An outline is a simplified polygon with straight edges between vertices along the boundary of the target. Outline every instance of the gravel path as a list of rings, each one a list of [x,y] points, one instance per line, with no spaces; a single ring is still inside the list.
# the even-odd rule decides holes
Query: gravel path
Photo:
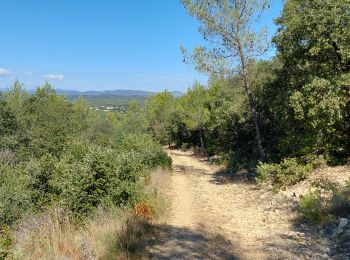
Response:
[[[173,158],[173,171],[171,175],[167,195],[171,202],[169,210],[169,215],[159,226],[157,236],[147,250],[152,259],[306,259],[327,259],[328,241],[322,238],[317,231],[296,222],[296,215],[292,213],[293,201],[280,195],[260,190],[253,185],[241,180],[233,180],[229,178],[222,168],[210,165],[191,153],[174,150],[168,150],[169,155]]]

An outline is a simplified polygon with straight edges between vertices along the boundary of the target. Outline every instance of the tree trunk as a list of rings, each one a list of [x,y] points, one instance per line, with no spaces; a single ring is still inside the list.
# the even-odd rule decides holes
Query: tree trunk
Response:
[[[266,160],[265,152],[262,143],[260,128],[259,124],[258,115],[255,102],[251,89],[248,76],[248,72],[246,59],[244,54],[242,44],[240,40],[241,39],[237,39],[238,46],[239,48],[239,52],[241,63],[243,80],[245,92],[247,96],[253,115],[253,121],[255,126],[256,138],[260,156],[259,160],[263,162],[267,161]]]
[[[204,155],[206,155],[206,151],[205,151],[203,139],[202,134],[202,128],[200,128],[199,131],[200,135],[200,139],[202,151]]]

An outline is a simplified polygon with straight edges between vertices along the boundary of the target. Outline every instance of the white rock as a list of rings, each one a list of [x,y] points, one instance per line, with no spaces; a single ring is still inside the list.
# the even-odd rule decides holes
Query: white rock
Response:
[[[349,222],[347,218],[341,218],[338,226],[338,229],[342,229],[347,226]]]

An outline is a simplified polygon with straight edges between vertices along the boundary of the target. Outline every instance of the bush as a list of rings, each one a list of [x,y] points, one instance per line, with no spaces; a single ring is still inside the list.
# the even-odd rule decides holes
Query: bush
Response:
[[[324,224],[338,217],[347,217],[350,213],[350,187],[341,188],[336,184],[326,180],[319,180],[313,183],[313,190],[307,195],[301,198],[299,204],[299,210],[302,216],[302,217],[315,224],[320,225]]]
[[[147,197],[144,191],[144,185],[149,175],[150,170],[159,167],[170,167],[171,160],[146,129],[147,125],[141,109],[137,107],[129,107],[129,114],[99,113],[91,111],[86,103],[81,100],[74,103],[69,102],[62,96],[56,95],[54,90],[47,84],[31,95],[23,94],[20,84],[16,83],[13,90],[5,94],[4,99],[0,94],[0,226],[5,224],[11,227],[18,220],[31,212],[38,213],[48,210],[53,206],[59,206],[74,216],[73,220],[82,220],[100,206],[111,206],[132,207]]]
[[[149,134],[126,134],[118,140],[117,147],[117,151],[122,152],[128,152],[132,151],[138,154],[141,161],[145,167],[153,168],[161,166],[164,167],[171,167],[171,158],[165,153],[160,144],[155,141]]]
[[[10,249],[11,244],[12,246],[12,236],[10,230],[7,226],[0,226],[0,259],[9,259],[9,258],[11,254]]]
[[[329,212],[329,208],[330,198],[326,199],[319,190],[312,192],[300,199],[299,206],[300,206],[299,210],[302,216],[306,219],[315,224],[323,224],[333,219],[335,217]]]
[[[112,149],[95,146],[91,146],[83,158],[74,161],[69,155],[58,163],[55,182],[60,194],[60,198],[62,205],[68,209],[77,219],[81,219],[93,212],[100,205],[110,204],[118,206],[127,206],[134,205],[144,198],[143,188],[144,181],[149,174],[149,170],[150,166],[145,163],[145,155],[140,152],[131,151],[127,152],[118,152]]]
[[[154,211],[147,200],[143,200],[135,205],[132,212],[133,214],[133,216],[144,219],[149,221],[153,219],[154,215]]]
[[[258,177],[256,179],[258,183],[269,183],[278,188],[282,188],[287,186],[292,185],[306,178],[311,172],[313,168],[310,164],[299,164],[296,158],[289,158],[284,160],[279,164],[275,164],[259,163],[257,170]]]
[[[181,148],[181,150],[186,151],[190,149],[191,145],[188,143],[182,143]]]
[[[28,187],[29,187],[29,176],[25,173],[25,169],[22,165],[14,166],[0,164],[0,226],[4,224],[9,225],[13,224],[17,220],[23,216],[31,207],[31,192]]]

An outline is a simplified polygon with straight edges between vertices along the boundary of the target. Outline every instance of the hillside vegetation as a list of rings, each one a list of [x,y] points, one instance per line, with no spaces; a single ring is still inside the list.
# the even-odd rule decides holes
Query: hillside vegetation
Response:
[[[277,223],[288,226],[288,232],[294,232],[288,239],[293,241],[293,256],[284,244],[286,257],[311,256],[314,245],[313,236],[304,238],[309,231],[320,241],[341,240],[331,251],[317,248],[317,254],[325,258],[342,253],[341,257],[349,255],[350,219],[350,184],[348,177],[350,156],[350,0],[286,0],[280,17],[275,20],[278,29],[271,43],[265,43],[266,34],[263,28],[253,26],[269,8],[269,1],[237,0],[181,0],[180,2],[191,16],[198,20],[206,45],[198,47],[191,52],[181,47],[185,63],[210,76],[207,86],[196,82],[180,98],[167,91],[149,96],[142,106],[136,101],[128,103],[128,111],[121,113],[114,111],[100,113],[93,110],[83,98],[72,101],[56,93],[48,83],[29,95],[17,80],[13,87],[0,95],[0,259],[129,259],[145,257],[145,249],[160,257],[178,256],[179,252],[169,252],[175,242],[179,251],[184,250],[181,246],[187,238],[189,257],[197,257],[208,242],[207,258],[221,258],[215,252],[217,243],[224,247],[224,256],[232,257],[231,242],[242,243],[242,255],[247,247],[249,255],[256,258],[267,244],[260,241],[268,233],[279,234],[278,247],[271,245],[272,256],[277,256],[283,245],[283,236],[288,236],[281,225],[270,230],[275,221],[264,214],[277,215],[279,209],[272,205],[285,192],[283,211]],[[171,167],[171,159],[164,150],[164,146],[181,150],[193,150],[189,155],[168,151],[179,163],[172,173],[171,192],[175,196],[170,214],[170,226],[157,225],[154,221],[160,215],[165,202],[153,180],[167,179],[165,168]],[[198,212],[206,207],[209,213],[202,217],[219,234],[206,237],[204,231],[193,232],[193,223],[202,224]],[[235,205],[240,205],[240,211],[250,212],[249,220],[261,232],[259,239],[253,229],[235,213]],[[305,242],[303,254],[295,252],[301,232]],[[263,59],[272,43],[277,49],[276,55],[269,59]],[[220,216],[225,231],[231,239],[224,239],[218,228]],[[215,201],[224,208],[223,193],[227,199],[237,198],[240,202],[230,201],[222,211]],[[297,233],[291,221],[301,221],[305,224]],[[223,165],[219,171],[214,170],[202,161]],[[195,213],[191,212],[192,201],[199,201]],[[241,228],[235,228],[233,220],[242,221]],[[162,248],[159,233],[166,237]],[[231,197],[227,191],[238,193]],[[224,188],[225,182],[234,184]],[[199,191],[194,196],[193,186]],[[308,186],[299,193],[298,188]]]
[[[68,102],[64,96],[57,95],[49,84],[39,88],[31,95],[27,94],[20,83],[16,82],[13,88],[0,96],[0,136],[1,140],[0,157],[0,195],[1,257],[9,257],[10,237],[6,238],[8,228],[15,228],[35,216],[51,212],[59,212],[56,218],[59,223],[67,218],[72,225],[83,225],[90,220],[98,208],[131,208],[140,203],[146,203],[144,207],[151,207],[148,196],[144,189],[145,182],[150,178],[150,171],[158,167],[169,167],[172,161],[164,152],[161,147],[147,131],[147,123],[137,104],[132,105],[127,114],[103,113],[99,114],[91,110],[85,101],[81,99],[74,103]]]
[[[350,16],[346,10],[350,10],[350,1],[306,1],[290,0],[285,2],[282,14],[275,22],[278,28],[272,42],[277,47],[277,54],[269,60],[261,60],[254,58],[265,53],[267,47],[261,39],[265,31],[258,32],[250,26],[268,7],[265,1],[215,1],[181,0],[188,13],[199,21],[201,33],[209,45],[195,48],[192,52],[182,49],[186,62],[210,76],[208,87],[196,82],[182,97],[176,99],[166,92],[150,97],[145,104],[146,114],[154,134],[163,144],[174,144],[181,149],[194,148],[209,157],[214,155],[222,163],[226,164],[232,176],[247,178],[262,186],[276,191],[287,188],[304,180],[318,169],[323,167],[349,164],[350,160]],[[339,217],[348,218],[350,213],[349,183],[345,179],[340,187],[326,179],[321,179],[314,182],[311,194],[304,194],[300,199],[300,212],[304,218],[314,223],[323,225]]]

